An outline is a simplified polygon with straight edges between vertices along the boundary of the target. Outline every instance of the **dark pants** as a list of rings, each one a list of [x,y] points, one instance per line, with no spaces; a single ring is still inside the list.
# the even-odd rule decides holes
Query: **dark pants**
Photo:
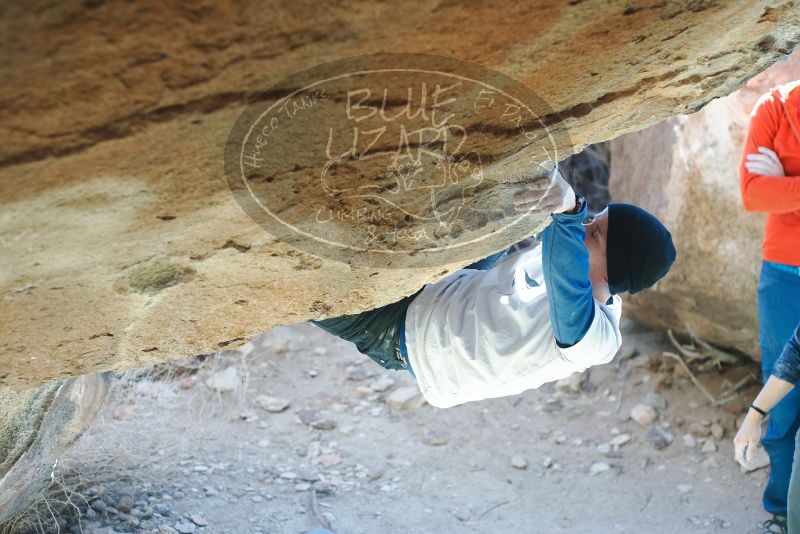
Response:
[[[354,343],[359,351],[386,369],[398,370],[407,367],[399,354],[400,326],[405,320],[407,309],[411,302],[424,288],[420,288],[417,292],[396,302],[358,314],[348,315],[310,322],[338,337]],[[508,249],[493,254],[466,267],[470,269],[487,270],[510,250],[518,245],[514,245]]]
[[[764,382],[769,378],[773,365],[781,353],[786,342],[792,335],[800,317],[800,275],[782,270],[765,261],[762,266],[758,292],[760,339],[762,355],[762,371]],[[771,470],[763,498],[764,509],[773,514],[785,515],[787,511],[787,497],[789,490],[792,465],[795,453],[795,440],[800,424],[800,388],[795,388],[779,403],[770,412],[767,429],[762,439],[762,443],[771,460]]]

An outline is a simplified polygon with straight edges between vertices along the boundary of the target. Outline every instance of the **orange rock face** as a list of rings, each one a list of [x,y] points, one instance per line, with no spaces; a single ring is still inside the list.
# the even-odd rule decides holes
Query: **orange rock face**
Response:
[[[691,332],[709,341],[737,349],[758,358],[759,352],[756,292],[761,261],[761,247],[765,214],[745,212],[740,198],[738,167],[748,129],[750,113],[758,98],[772,87],[800,78],[800,50],[778,63],[749,81],[743,88],[726,97],[713,101],[696,114],[674,117],[643,131],[624,136],[611,142],[611,193],[614,200],[636,202],[657,214],[670,228],[679,251],[678,258],[669,275],[653,289],[625,299],[626,312],[642,321],[658,327]]]
[[[139,366],[235,346],[276,325],[360,311],[393,301],[475,259],[532,233],[544,217],[511,225],[510,196],[541,161],[562,158],[588,144],[643,128],[673,114],[695,111],[714,98],[727,94],[789,52],[800,37],[800,5],[750,0],[641,3],[577,1],[542,1],[471,5],[458,2],[353,2],[337,5],[301,1],[282,6],[272,2],[126,3],[34,1],[0,7],[0,294],[0,390],[28,389],[56,378]],[[428,231],[426,246],[459,244],[458,251],[428,254],[422,245],[397,264],[385,252],[364,262],[372,251],[349,249],[337,257],[271,230],[249,213],[227,181],[225,144],[242,112],[265,109],[306,86],[280,86],[301,71],[328,62],[376,52],[435,54],[467,63],[446,70],[446,77],[469,72],[453,107],[460,122],[448,125],[469,136],[469,143],[445,156],[442,123],[426,137],[404,141],[413,151],[411,168],[397,161],[373,167],[365,157],[338,161],[334,195],[342,214],[362,213],[342,194],[418,171],[436,206],[445,205],[447,214],[463,176],[476,178],[457,225],[446,219],[438,234]],[[322,149],[313,127],[328,124],[343,108],[320,108],[319,120],[293,121],[295,134],[269,146],[280,165],[253,178],[279,218],[315,204],[323,193],[309,189],[322,170],[292,159],[306,147]],[[541,104],[518,121],[495,108],[477,106],[482,71],[497,88],[514,87],[513,97]],[[363,221],[342,215],[330,237],[353,236]],[[390,218],[403,241],[415,240],[415,231],[394,207]],[[412,198],[408,217],[431,217],[420,197]],[[338,86],[327,103],[345,103],[348,87]],[[431,182],[447,165],[457,179]],[[352,123],[335,123],[335,133],[352,132]],[[387,244],[388,229],[379,225],[378,243]],[[519,127],[534,126],[532,138],[520,133]],[[392,79],[371,80],[374,89]]]

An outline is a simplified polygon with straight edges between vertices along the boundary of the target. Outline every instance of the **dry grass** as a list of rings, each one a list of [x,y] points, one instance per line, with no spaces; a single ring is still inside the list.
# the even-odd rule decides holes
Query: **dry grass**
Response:
[[[192,438],[203,431],[205,423],[211,418],[229,415],[232,410],[239,410],[248,405],[247,388],[249,382],[248,359],[253,347],[248,344],[239,349],[159,364],[152,367],[115,373],[112,378],[106,403],[91,426],[72,448],[57,461],[52,473],[52,483],[20,514],[11,521],[0,526],[0,534],[43,534],[71,532],[69,525],[86,522],[83,516],[98,488],[114,486],[143,487],[159,483],[157,469],[147,469],[163,460],[165,455],[171,456],[191,447]],[[233,394],[195,394],[192,411],[181,411],[175,419],[174,440],[163,442],[164,433],[153,427],[151,414],[178,406],[178,395],[184,394],[180,384],[198,384],[215,371],[234,365],[241,382]],[[138,417],[130,417],[130,410],[135,410]]]

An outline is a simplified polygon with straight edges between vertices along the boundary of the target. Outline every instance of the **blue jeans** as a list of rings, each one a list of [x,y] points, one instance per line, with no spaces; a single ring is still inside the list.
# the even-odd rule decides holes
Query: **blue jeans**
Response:
[[[762,267],[758,290],[758,307],[763,381],[767,380],[776,361],[800,320],[800,274],[789,272],[770,262],[764,261]],[[764,508],[770,513],[784,515],[787,511],[787,499],[795,447],[795,438],[800,426],[800,388],[796,388],[771,410],[767,428],[762,443],[771,460],[771,473],[764,492],[763,501]]]

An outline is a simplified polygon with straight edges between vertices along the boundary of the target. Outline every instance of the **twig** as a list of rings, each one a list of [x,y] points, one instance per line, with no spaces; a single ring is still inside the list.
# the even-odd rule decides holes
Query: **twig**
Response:
[[[630,371],[627,367],[622,374],[619,380],[619,384],[620,386],[619,391],[619,395],[618,399],[615,413],[619,413],[622,405],[624,394],[625,381],[627,377],[630,373]]]
[[[330,529],[331,526],[327,519],[320,512],[316,489],[312,488],[310,492],[309,491],[310,497],[311,507],[314,515],[318,522],[326,529]]]
[[[689,376],[692,381],[710,401],[715,406],[719,406],[738,398],[738,394],[718,400],[702,385],[692,372],[688,366],[679,355],[667,351],[663,352],[663,356],[677,360]]]
[[[709,355],[714,357],[721,362],[732,364],[738,363],[739,359],[737,356],[713,346],[707,342],[690,332],[693,340],[701,348],[709,353]]]
[[[756,376],[751,372],[743,378],[740,381],[733,385],[725,391],[725,394],[736,393],[743,387],[748,384],[752,380],[757,380]]]
[[[645,509],[649,504],[653,496],[653,492],[649,492],[647,496],[646,500],[644,504],[640,509],[639,511],[640,513],[644,511]]]
[[[479,521],[486,515],[490,512],[504,505],[508,504],[512,501],[510,500],[505,500],[507,501],[502,501],[491,506],[482,513],[480,514],[476,520],[476,522]]]
[[[694,351],[688,349],[679,343],[676,339],[671,329],[667,330],[668,337],[670,341],[676,349],[684,356],[689,359],[690,362],[697,359],[705,359],[701,354]]]

